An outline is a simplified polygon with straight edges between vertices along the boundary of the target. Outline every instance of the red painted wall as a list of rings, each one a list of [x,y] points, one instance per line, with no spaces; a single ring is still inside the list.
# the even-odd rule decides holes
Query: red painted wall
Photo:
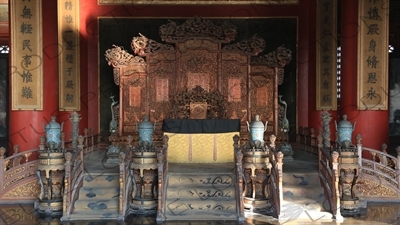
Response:
[[[51,116],[58,116],[58,57],[57,32],[55,32],[57,29],[57,1],[43,1],[42,6],[43,12],[47,12],[43,16],[43,97],[43,110],[37,111],[10,111],[9,118],[9,147],[11,150],[14,145],[19,145],[21,151],[37,148],[39,147],[39,140],[40,136],[45,135],[42,124],[47,125],[47,123],[51,121]],[[59,123],[61,118],[56,118]],[[10,54],[12,54],[12,49],[10,49]],[[10,110],[11,108],[11,100],[10,102]]]
[[[375,110],[361,111],[357,110],[357,64],[358,56],[357,52],[359,25],[357,12],[358,6],[358,1],[342,1],[341,34],[342,58],[342,62],[341,69],[342,73],[341,86],[341,92],[342,96],[341,101],[341,105],[339,113],[341,116],[345,114],[349,117],[346,118],[353,124],[356,122],[355,130],[353,132],[353,144],[355,141],[354,136],[360,133],[363,137],[362,144],[369,148],[380,149],[382,143],[388,143],[389,132],[388,123],[388,110],[376,111]]]
[[[196,16],[229,18],[234,17],[246,18],[267,17],[298,17],[298,41],[297,62],[291,61],[297,65],[297,126],[321,128],[321,111],[315,110],[315,53],[316,37],[315,33],[316,1],[300,0],[298,5],[251,5],[247,6],[239,5],[202,6],[196,5],[173,5],[163,6],[150,4],[146,5],[98,5],[98,0],[85,0],[80,2],[80,24],[81,40],[80,47],[81,55],[80,59],[81,69],[81,109],[80,113],[82,117],[80,125],[81,133],[84,127],[95,127],[94,133],[99,133],[99,57],[104,57],[103,53],[99,52],[98,40],[101,33],[98,29],[98,17],[152,17],[167,18],[192,17]],[[56,115],[59,122],[65,121],[65,130],[69,130],[68,120],[70,112],[58,112],[58,97],[57,43],[57,0],[45,0],[43,6],[44,16],[43,20],[44,66],[44,110],[35,112],[31,111],[14,111],[10,113],[10,141],[14,144],[18,144],[27,149],[36,148],[39,143],[39,136],[43,135],[41,122],[47,123],[52,115]],[[387,140],[388,134],[387,122],[388,118],[387,111],[377,112],[360,112],[350,106],[355,102],[356,78],[356,51],[353,47],[357,44],[349,42],[347,58],[342,59],[345,64],[341,70],[350,75],[343,79],[344,86],[341,113],[348,113],[350,121],[357,120],[357,125],[355,133],[362,133],[364,137],[364,146],[379,148],[378,144]],[[331,130],[334,134],[334,120],[338,120],[335,110],[332,114]]]

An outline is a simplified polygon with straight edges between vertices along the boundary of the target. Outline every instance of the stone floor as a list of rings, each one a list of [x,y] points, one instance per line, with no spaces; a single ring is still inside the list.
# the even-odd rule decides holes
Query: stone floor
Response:
[[[307,209],[303,209],[306,216],[302,218],[296,217],[295,210],[292,217],[288,217],[282,222],[264,215],[247,213],[246,218],[245,225],[256,224],[304,224],[335,225],[339,224],[358,225],[362,224],[373,225],[382,225],[386,224],[395,225],[400,225],[400,203],[369,203],[363,216],[355,218],[351,217],[347,217],[341,222],[335,221],[329,218],[323,217],[322,218],[315,214],[307,212]],[[124,222],[112,221],[83,221],[61,222],[58,218],[44,217],[39,216],[35,211],[32,204],[22,204],[18,205],[0,205],[0,225],[18,225],[27,224],[56,225],[60,224],[67,225],[132,225],[157,224],[155,215],[132,215],[126,218]],[[289,165],[289,163],[286,164],[286,169],[295,169],[299,172],[302,168],[305,170],[311,170],[315,167],[315,162],[304,166],[304,160],[316,160],[315,157],[310,156],[306,153],[296,152],[294,156],[295,161]],[[168,221],[160,224],[171,225],[175,224],[194,225],[229,225],[240,224],[235,221]],[[102,172],[117,169],[114,167],[103,168],[98,164],[103,162],[101,153],[96,155],[92,155],[87,158],[90,163],[86,164],[88,170],[95,169]]]
[[[260,215],[253,215],[247,214],[244,225],[257,224],[274,224],[272,225],[282,224],[293,225],[291,224],[305,225],[309,224],[322,225],[337,225],[341,224],[348,225],[359,225],[363,224],[370,225],[400,225],[400,204],[372,203],[368,205],[366,214],[364,216],[357,218],[345,218],[343,222],[338,222],[330,220],[315,218],[311,214],[309,219],[295,219],[279,222],[267,217]],[[33,208],[33,205],[0,205],[0,225],[29,225],[33,224],[48,225],[134,225],[157,224],[155,215],[135,215],[129,216],[124,222],[112,221],[82,221],[60,222],[58,218],[46,218],[38,216]],[[161,224],[168,225],[173,225],[177,224],[184,225],[235,225],[240,223],[232,221],[168,221]]]

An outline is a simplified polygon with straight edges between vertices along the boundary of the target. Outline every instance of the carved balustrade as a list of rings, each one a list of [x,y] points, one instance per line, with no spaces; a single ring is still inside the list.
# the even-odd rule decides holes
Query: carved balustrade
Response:
[[[30,158],[38,154],[39,149],[35,149],[19,152],[19,146],[15,144],[13,156],[5,157],[6,149],[3,147],[0,148],[0,202],[3,203],[28,202],[33,202],[37,197],[40,190],[39,184],[37,180],[36,173],[37,168],[38,164],[38,160],[30,160]]]
[[[166,189],[167,185],[166,181],[167,181],[166,177],[168,172],[168,163],[167,159],[168,151],[168,140],[169,140],[168,136],[164,135],[163,138],[163,146],[162,150],[157,153],[158,181],[158,188],[157,186],[158,193],[157,198],[158,202],[157,211],[157,219],[156,217],[157,222],[163,222],[165,219],[165,211],[166,205],[165,207],[166,197]]]
[[[339,174],[338,170],[339,164],[338,157],[339,159],[339,153],[335,151],[331,151],[331,148],[327,147],[323,147],[323,136],[319,134],[318,139],[318,147],[319,145],[318,154],[318,160],[320,179],[320,183],[324,190],[325,197],[329,203],[329,207],[330,211],[336,220],[339,221],[343,220],[340,210],[340,203],[339,198],[340,200],[339,185]]]
[[[121,221],[125,219],[126,216],[130,209],[129,207],[130,207],[132,201],[131,196],[133,190],[132,179],[129,172],[130,171],[131,163],[130,157],[132,148],[132,147],[128,140],[128,144],[126,147],[125,152],[120,152],[119,155],[119,169],[120,177],[119,182],[120,180],[119,197],[118,217],[117,219]]]
[[[237,183],[236,181],[236,188],[237,192],[236,194],[236,198],[238,202],[237,206],[238,208],[238,220],[243,222],[245,217],[244,216],[244,190],[243,183],[245,183],[244,178],[245,176],[243,172],[243,154],[240,147],[239,146],[240,137],[236,134],[233,138],[234,143],[235,159],[236,170],[235,171]]]
[[[373,200],[378,198],[383,200],[388,199],[384,197],[390,197],[391,202],[396,199],[400,200],[400,170],[398,164],[400,157],[400,146],[396,148],[397,154],[397,158],[387,153],[387,144],[382,144],[382,150],[377,150],[369,148],[363,147],[361,143],[362,138],[359,134],[357,141],[357,148],[358,154],[364,156],[359,158],[361,178],[359,182],[358,181],[360,195],[362,195],[364,199],[369,200],[369,199]]]
[[[283,159],[284,155],[281,151],[276,152],[274,147],[269,146],[272,148],[269,152],[269,161],[272,165],[271,169],[270,182],[268,183],[269,187],[269,192],[272,206],[274,210],[274,217],[278,218],[279,219],[281,215],[281,210],[283,202]]]
[[[83,147],[84,149],[83,140],[84,140],[83,136],[78,136],[78,144],[77,148],[72,150],[65,153],[65,169],[64,184],[63,207],[63,214],[61,218],[62,221],[68,221],[70,216],[74,209],[74,203],[78,198],[80,189],[83,185],[84,171],[84,160]]]
[[[7,150],[3,147],[0,148],[0,203],[32,203],[39,199],[43,195],[41,186],[37,176],[38,167],[41,159],[38,158],[40,151],[45,150],[45,137],[40,137],[40,143],[39,148],[24,151],[20,151],[19,145],[15,145],[13,148],[13,154],[7,157],[6,154]],[[82,138],[82,145],[85,152],[90,152],[97,148],[98,146],[100,136],[97,134],[93,134],[93,129],[84,129],[89,131]],[[74,153],[77,150],[69,148],[71,146],[71,142],[65,142],[65,134],[61,132],[61,148],[68,152]],[[53,180],[54,187],[53,191],[60,191],[60,190],[54,186],[60,186],[62,182],[62,174],[55,176],[57,172],[53,172],[54,177],[61,177]],[[61,192],[57,194],[58,193],[53,192],[53,194],[58,196],[63,195]],[[79,164],[78,161],[73,163],[73,165]],[[46,177],[44,173],[42,177]],[[63,200],[66,196],[62,196]]]
[[[84,129],[85,133],[85,136],[79,135],[77,139],[78,143],[76,148],[66,148],[64,156],[65,157],[64,172],[65,170],[64,181],[64,186],[62,214],[61,221],[69,221],[70,216],[74,209],[74,205],[79,196],[79,190],[83,185],[84,171],[84,156],[88,153],[97,149],[100,141],[100,135],[96,134],[93,134],[93,129]],[[72,146],[70,142],[65,144],[65,146]]]
[[[313,155],[318,155],[318,137],[320,134],[323,138],[323,143],[325,147],[328,147],[336,148],[337,145],[336,140],[333,140],[327,139],[326,134],[324,134],[324,129],[321,128],[317,130],[318,133],[316,134],[316,129],[314,128],[304,127],[300,126],[298,130],[298,132],[296,140],[298,144],[299,149],[309,153]],[[329,147],[327,144],[327,142],[330,142]]]

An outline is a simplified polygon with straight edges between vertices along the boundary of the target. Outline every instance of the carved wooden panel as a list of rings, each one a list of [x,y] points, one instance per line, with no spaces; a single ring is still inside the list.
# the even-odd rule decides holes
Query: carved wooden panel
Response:
[[[222,93],[226,96],[228,101],[227,108],[227,114],[228,118],[236,119],[237,118],[241,119],[243,122],[247,121],[247,110],[248,106],[247,93],[247,81],[248,73],[247,64],[242,64],[236,61],[222,61],[222,80],[221,84],[222,88]],[[236,53],[234,58],[240,58],[240,54]]]
[[[216,89],[216,79],[218,75],[218,60],[217,53],[213,53],[206,50],[188,50],[190,51],[181,53],[181,57],[179,61],[179,67],[181,71],[182,80],[182,84],[181,88],[188,89],[194,89],[197,85],[200,86],[207,91],[211,91]]]
[[[195,40],[188,40],[178,45],[179,47],[179,51],[184,52],[189,50],[190,49],[205,49],[211,51],[218,51],[219,49],[219,43],[215,43],[215,42],[205,39],[199,39]]]
[[[172,21],[159,27],[160,38],[164,43],[159,43],[142,35],[133,38],[131,45],[136,56],[129,54],[120,47],[116,46],[105,53],[108,64],[121,69],[114,71],[114,79],[120,87],[120,135],[136,134],[136,122],[142,121],[142,115],[147,114],[151,122],[157,121],[160,125],[163,119],[174,118],[186,119],[190,117],[190,103],[202,104],[207,106],[201,117],[202,119],[206,110],[206,118],[229,118],[241,120],[241,140],[247,140],[248,133],[246,121],[251,122],[257,113],[263,121],[269,120],[266,136],[273,133],[277,135],[278,119],[277,112],[278,108],[277,93],[278,83],[283,81],[283,68],[291,59],[291,51],[281,46],[276,50],[265,55],[258,56],[264,49],[266,41],[256,35],[244,40],[235,40],[237,31],[235,26],[226,21],[218,25],[200,17],[187,20],[182,25]],[[162,134],[161,127],[157,125],[154,140],[161,140]]]
[[[156,78],[155,81],[155,90],[156,94],[155,95],[156,97],[155,102],[165,102],[169,100],[169,80],[166,78]]]
[[[158,63],[154,64],[149,64],[149,71],[148,75],[149,79],[149,107],[150,121],[156,121],[161,123],[162,120],[166,118],[171,118],[171,98],[175,92],[174,90],[176,79],[175,61],[171,61],[170,59],[174,59],[176,57],[171,57],[171,53],[166,54],[158,54],[153,58],[157,58]]]
[[[255,115],[260,115],[260,119],[265,122],[268,121],[268,125],[266,135],[273,134],[277,134],[277,124],[278,126],[277,111],[277,78],[274,74],[270,75],[264,74],[258,74],[254,75],[251,75],[250,80],[249,88],[249,93],[251,105],[250,109],[251,113],[251,118],[254,118]]]
[[[119,128],[121,133],[132,133],[136,131],[136,127],[135,126],[136,122],[140,122],[142,119],[142,115],[146,114],[146,100],[147,92],[146,77],[142,74],[136,74],[128,76],[121,76],[120,81],[121,85],[120,92],[120,109],[122,109],[119,114],[120,114]]]

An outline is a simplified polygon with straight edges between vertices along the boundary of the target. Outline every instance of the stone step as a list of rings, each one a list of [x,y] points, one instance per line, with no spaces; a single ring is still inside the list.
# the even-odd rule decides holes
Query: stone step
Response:
[[[177,172],[169,173],[167,177],[168,182],[166,196],[166,204],[165,215],[167,220],[237,220],[237,208],[235,182],[234,174],[231,171],[227,172],[209,172],[205,173],[201,171],[193,172],[184,171],[186,172]]]
[[[78,199],[75,203],[75,210],[88,209],[95,211],[102,211],[108,209],[114,209],[118,210],[119,202],[119,198],[112,198],[114,199],[104,200],[100,200],[82,199]]]
[[[112,209],[95,210],[89,209],[81,209],[77,210],[73,210],[75,211],[70,215],[70,220],[82,220],[89,221],[108,220],[116,220],[118,217],[118,210]]]
[[[119,194],[119,187],[100,188],[86,187],[82,187],[79,191],[79,199],[98,200],[116,198],[118,198]]]
[[[85,219],[116,219],[118,215],[119,199],[119,174],[111,173],[89,173],[91,174],[86,174],[83,180],[83,185],[79,191],[79,196],[74,205],[74,213],[72,213],[71,218],[74,220]]]
[[[93,173],[85,175],[85,176],[83,180],[83,187],[90,188],[119,188],[119,174],[109,173],[111,174],[96,174]]]

